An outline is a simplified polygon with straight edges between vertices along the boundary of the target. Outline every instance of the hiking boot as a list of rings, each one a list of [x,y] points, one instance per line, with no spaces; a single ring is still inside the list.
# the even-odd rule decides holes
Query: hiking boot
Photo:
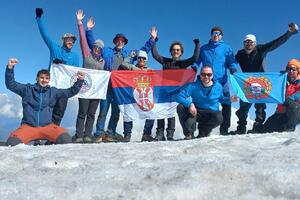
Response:
[[[91,136],[84,136],[83,138],[83,142],[86,143],[91,143],[95,142],[95,138]]]
[[[99,136],[103,139],[99,142],[103,141],[101,142],[117,142],[117,141],[114,137],[107,134],[102,134],[102,136]]]
[[[202,131],[200,132],[199,130],[199,133],[197,137],[195,138],[199,138],[208,137],[209,136],[209,132],[208,134]]]
[[[116,133],[112,136],[116,141],[117,142],[123,142],[124,138],[123,136],[117,133]]]
[[[75,143],[84,143],[84,141],[82,137],[76,137],[76,136],[75,134],[72,138],[72,142]]]
[[[221,130],[220,131],[220,135],[226,136],[229,135],[228,130],[229,129],[223,129]]]
[[[147,134],[143,134],[141,141],[142,142],[151,142],[156,141],[156,139],[152,137],[153,136]]]
[[[185,140],[189,140],[194,139],[194,138],[193,134],[186,134],[185,138],[183,139]]]
[[[230,131],[229,134],[230,135],[239,135],[246,134],[246,130],[238,130],[238,129],[234,131]]]
[[[102,138],[103,134],[101,135],[99,135],[99,136],[95,138],[95,143],[100,143],[104,140]]]
[[[163,129],[159,129],[157,128],[155,139],[158,141],[165,141],[164,130]]]
[[[254,131],[258,131],[262,129],[263,125],[262,123],[256,122],[253,124],[253,126],[252,130]]]
[[[123,142],[125,143],[130,142],[131,136],[132,135],[126,135],[123,139],[122,143]]]
[[[167,138],[168,141],[174,141],[174,140],[173,136],[172,138]]]

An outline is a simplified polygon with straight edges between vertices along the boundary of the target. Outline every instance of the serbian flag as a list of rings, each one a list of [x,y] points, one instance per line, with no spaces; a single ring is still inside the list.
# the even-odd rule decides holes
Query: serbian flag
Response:
[[[108,71],[101,70],[97,70],[82,68],[75,67],[62,64],[52,64],[50,71],[51,77],[50,81],[50,85],[59,88],[63,89],[70,88],[77,80],[77,71],[81,71],[85,73],[85,79],[80,91],[77,95],[79,98],[92,99],[106,99],[106,95],[109,81],[111,73]]]
[[[267,73],[235,73],[232,75],[230,75],[230,81],[233,92],[235,94],[244,102],[253,103],[273,103],[282,104],[285,99],[286,80],[287,78],[286,73],[272,72]]]
[[[123,115],[124,121],[132,121],[136,119],[157,119],[173,117],[176,115],[176,108],[178,104],[175,101],[174,95],[178,93],[182,86],[189,82],[194,82],[195,72],[191,69],[178,69],[176,70],[158,70],[144,71],[140,70],[128,71],[113,71],[111,77],[113,90],[120,110]]]

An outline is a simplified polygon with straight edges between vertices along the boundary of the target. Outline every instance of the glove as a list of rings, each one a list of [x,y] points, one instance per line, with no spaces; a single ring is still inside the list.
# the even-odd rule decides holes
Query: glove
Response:
[[[198,39],[194,39],[193,41],[195,44],[199,44],[200,42],[201,41],[197,38]]]
[[[36,18],[41,18],[41,17],[43,13],[43,9],[41,8],[36,8]]]
[[[288,25],[292,33],[297,33],[299,28],[298,29],[298,25],[294,23],[291,23]]]
[[[281,74],[285,74],[287,72],[285,70],[281,70],[280,72]]]
[[[63,64],[66,63],[62,60],[55,58],[53,61],[54,64]]]

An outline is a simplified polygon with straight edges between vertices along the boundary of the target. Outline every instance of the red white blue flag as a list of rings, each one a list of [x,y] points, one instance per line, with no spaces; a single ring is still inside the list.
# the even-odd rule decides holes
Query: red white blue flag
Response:
[[[111,77],[113,89],[117,103],[123,116],[124,121],[132,121],[136,119],[157,119],[173,117],[176,115],[176,108],[178,104],[175,100],[174,96],[178,93],[182,86],[189,82],[194,82],[195,72],[190,69],[178,69],[176,70],[158,70],[144,71],[140,70],[132,71],[113,71]]]

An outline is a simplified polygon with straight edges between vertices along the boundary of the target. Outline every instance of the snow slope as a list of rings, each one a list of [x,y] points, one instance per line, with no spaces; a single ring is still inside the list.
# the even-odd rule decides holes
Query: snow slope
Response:
[[[19,145],[15,147],[0,147],[0,198],[17,200],[32,199],[55,199],[59,200],[88,199],[92,200],[109,199],[220,199],[245,199],[249,200],[260,199],[280,200],[287,199],[300,199],[300,129],[293,133],[278,133],[259,135],[226,136],[213,135],[207,138],[188,141],[141,143],[133,142],[129,143],[97,144],[79,144],[44,146],[33,146]]]

